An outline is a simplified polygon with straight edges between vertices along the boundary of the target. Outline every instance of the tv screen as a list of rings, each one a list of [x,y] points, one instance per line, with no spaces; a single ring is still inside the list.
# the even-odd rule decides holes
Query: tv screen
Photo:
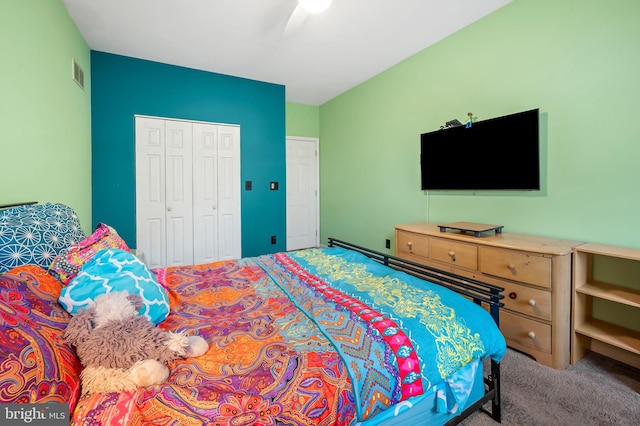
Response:
[[[540,190],[539,143],[539,109],[534,109],[504,116],[475,122],[471,127],[460,126],[421,134],[421,182],[423,190]]]

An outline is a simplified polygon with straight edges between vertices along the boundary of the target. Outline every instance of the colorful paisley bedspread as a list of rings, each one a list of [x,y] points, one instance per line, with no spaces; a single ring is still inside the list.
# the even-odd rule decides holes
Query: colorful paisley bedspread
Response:
[[[210,345],[209,351],[201,357],[173,362],[168,383],[125,393],[99,394],[80,398],[71,423],[80,425],[145,424],[187,425],[347,425],[369,420],[393,405],[409,398],[417,398],[443,383],[471,361],[490,356],[499,362],[506,350],[504,339],[486,311],[449,290],[388,269],[357,253],[338,248],[305,250],[195,266],[168,268],[164,273],[171,304],[171,314],[159,327],[174,331],[184,331],[204,337]]]

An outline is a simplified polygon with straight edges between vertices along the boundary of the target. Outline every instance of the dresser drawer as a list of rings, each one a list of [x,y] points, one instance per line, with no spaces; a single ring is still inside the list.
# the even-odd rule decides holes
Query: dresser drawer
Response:
[[[403,253],[429,258],[429,237],[423,235],[401,231],[396,231],[396,248],[399,257],[401,252]],[[412,259],[408,259],[411,260],[416,260]]]
[[[454,266],[476,270],[478,269],[478,247],[474,245],[463,243],[445,239],[435,238],[430,238],[430,255],[431,259]]]
[[[534,288],[481,274],[454,268],[453,272],[460,275],[504,288],[503,297],[502,301],[507,309],[548,321],[552,321],[551,295],[551,291],[537,288]]]
[[[503,303],[507,309],[528,315],[545,320],[552,321],[551,296],[551,292],[540,289],[533,288],[502,281],[499,285],[505,287]]]
[[[551,258],[533,254],[511,250],[501,249],[490,247],[480,247],[478,256],[479,260],[480,271],[487,274],[522,282],[547,288],[551,288]]]
[[[500,312],[500,329],[507,341],[507,344],[516,343],[520,345],[547,353],[551,353],[551,325],[515,315],[503,309]]]
[[[408,253],[403,253],[401,252],[397,254],[397,257],[418,263],[425,266],[437,269],[442,271],[451,272],[452,268],[448,265],[444,264],[440,262],[433,261],[427,258],[422,257],[413,255]],[[428,278],[425,279],[429,280]]]

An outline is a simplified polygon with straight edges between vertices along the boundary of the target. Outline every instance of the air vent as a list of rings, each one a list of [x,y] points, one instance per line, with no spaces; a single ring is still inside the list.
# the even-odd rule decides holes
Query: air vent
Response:
[[[80,87],[80,88],[84,89],[84,72],[80,66],[77,63],[73,57],[72,60],[72,78]]]

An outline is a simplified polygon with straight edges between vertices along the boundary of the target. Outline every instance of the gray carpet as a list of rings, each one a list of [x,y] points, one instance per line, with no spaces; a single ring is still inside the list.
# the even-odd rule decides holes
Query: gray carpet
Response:
[[[540,365],[525,355],[509,349],[501,365],[502,389],[502,424],[508,426],[516,425],[521,426],[576,426],[607,425],[636,426],[640,425],[640,370],[627,366],[594,353],[590,353],[578,363],[563,370],[556,370]],[[486,414],[477,412],[460,424],[466,426],[488,426],[497,424]]]

